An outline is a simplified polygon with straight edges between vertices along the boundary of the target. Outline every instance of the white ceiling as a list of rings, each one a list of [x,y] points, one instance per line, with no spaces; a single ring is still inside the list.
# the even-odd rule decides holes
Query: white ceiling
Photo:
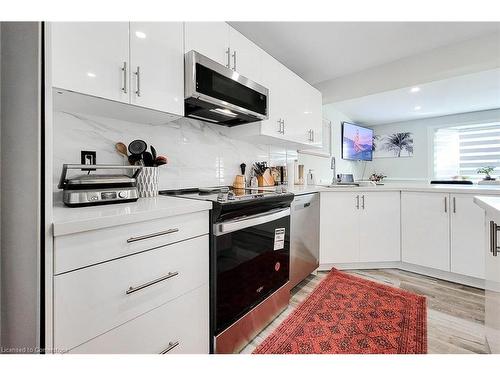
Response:
[[[323,81],[361,71],[369,68],[428,51],[436,48],[474,38],[481,35],[500,31],[500,23],[460,22],[228,22],[243,34],[311,84],[315,84]]]
[[[434,117],[458,113],[463,113],[496,108],[500,108],[500,68],[486,71],[460,76],[416,86],[421,90],[417,92],[411,92],[411,87],[384,92],[330,104],[327,104],[343,113],[353,121],[361,124],[370,125],[382,124],[422,118]]]

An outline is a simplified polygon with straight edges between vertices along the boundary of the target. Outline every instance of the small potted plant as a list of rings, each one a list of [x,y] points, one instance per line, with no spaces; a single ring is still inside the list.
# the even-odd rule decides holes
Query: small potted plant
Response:
[[[381,173],[373,173],[369,178],[370,181],[377,183],[381,183],[384,178],[387,177],[387,176]]]
[[[495,167],[490,166],[486,166],[478,169],[477,172],[479,174],[484,174],[486,175],[483,180],[488,181],[495,180],[495,178],[492,178],[490,174],[494,171]]]

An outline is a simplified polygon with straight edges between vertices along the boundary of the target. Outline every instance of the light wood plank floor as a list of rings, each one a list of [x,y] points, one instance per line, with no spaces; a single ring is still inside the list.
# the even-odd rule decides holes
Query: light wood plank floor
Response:
[[[343,271],[363,278],[397,287],[427,297],[428,354],[446,354],[489,353],[485,342],[484,321],[484,290],[466,286],[396,269],[375,269],[373,270],[361,270]],[[318,275],[311,275],[293,289],[289,307],[281,314],[240,352],[244,354],[249,354],[309,295],[320,281],[326,276],[327,272],[318,272]]]

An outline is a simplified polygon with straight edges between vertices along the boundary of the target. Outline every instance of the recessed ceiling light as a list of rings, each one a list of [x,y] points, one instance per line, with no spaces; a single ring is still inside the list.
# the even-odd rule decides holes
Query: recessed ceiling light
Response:
[[[146,38],[146,34],[145,33],[140,31],[136,31],[135,33],[136,37],[141,38],[139,39],[144,39]]]
[[[97,77],[95,76],[97,75],[91,72],[87,72],[87,76],[93,78]]]
[[[421,106],[415,106],[414,109],[415,111],[419,111],[421,108]]]
[[[411,93],[415,93],[420,91],[421,90],[420,87],[412,87],[410,90]]]

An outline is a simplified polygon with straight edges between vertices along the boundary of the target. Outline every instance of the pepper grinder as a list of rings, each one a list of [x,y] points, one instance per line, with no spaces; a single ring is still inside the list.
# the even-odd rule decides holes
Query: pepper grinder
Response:
[[[247,184],[245,172],[246,170],[246,165],[247,164],[243,163],[241,165],[240,163],[241,174],[243,175],[244,181],[244,185],[246,188]]]

